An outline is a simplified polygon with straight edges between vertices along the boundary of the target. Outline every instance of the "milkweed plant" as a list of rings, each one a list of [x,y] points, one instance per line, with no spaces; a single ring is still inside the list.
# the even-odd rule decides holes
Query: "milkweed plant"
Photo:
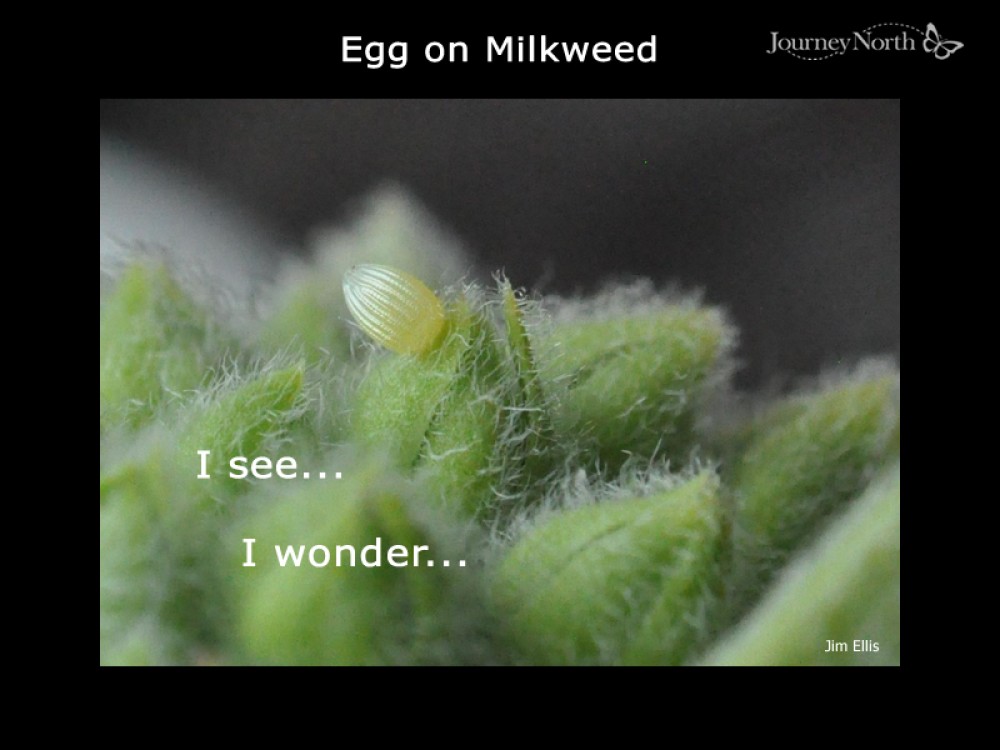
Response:
[[[726,313],[694,296],[644,282],[612,283],[590,297],[556,298],[519,290],[516,267],[484,284],[463,279],[461,252],[397,194],[387,194],[353,228],[320,235],[313,262],[286,269],[257,306],[235,311],[220,288],[147,253],[134,253],[101,274],[100,658],[102,664],[285,665],[451,664],[560,665],[899,664],[899,372],[890,361],[866,361],[779,397],[742,394],[731,388],[737,333]]]

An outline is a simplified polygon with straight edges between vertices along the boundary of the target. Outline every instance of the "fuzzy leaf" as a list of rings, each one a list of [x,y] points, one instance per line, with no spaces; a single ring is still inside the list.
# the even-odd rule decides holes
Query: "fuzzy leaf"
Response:
[[[720,665],[846,665],[899,664],[900,622],[900,474],[898,465],[888,476],[870,486],[803,556],[794,561],[751,615],[706,657],[706,663]],[[827,651],[827,641],[846,644],[846,650]],[[878,651],[871,650],[871,642],[878,643]]]
[[[458,566],[464,554],[460,535],[445,522],[420,509],[420,489],[370,461],[354,461],[351,475],[338,482],[335,490],[323,484],[303,485],[275,502],[273,498],[242,523],[233,538],[257,538],[256,568],[242,567],[244,547],[239,544],[230,563],[237,610],[237,631],[242,648],[255,661],[272,664],[313,665],[357,665],[390,663],[459,662],[483,658],[485,618],[480,603],[478,573],[471,565]],[[273,546],[306,545],[302,566],[280,567]],[[312,567],[307,558],[312,545],[327,545],[332,559],[327,567]],[[362,562],[363,547],[374,544],[379,538],[383,557],[379,567],[366,567]],[[408,567],[393,567],[387,561],[390,546],[406,545]],[[340,568],[336,564],[336,545],[354,545],[356,566],[349,568],[346,550]],[[419,544],[430,548],[419,553],[419,567],[413,567],[413,548]],[[427,560],[435,560],[436,567],[427,567]]]
[[[617,470],[629,456],[646,457],[660,455],[683,460],[693,445],[696,413],[706,384],[728,348],[731,335],[721,316],[711,309],[677,305],[641,313],[579,319],[558,324],[540,346],[542,382],[561,398],[555,417],[555,428],[561,439],[578,441],[588,462],[596,460],[611,473]]]
[[[101,476],[100,621],[101,625],[101,664],[177,664],[189,662],[202,647],[214,641],[221,621],[217,592],[218,580],[215,554],[217,522],[212,511],[200,500],[201,488],[178,468],[169,448],[156,444],[145,448],[142,457],[124,461]]]
[[[205,316],[181,290],[163,267],[154,267],[136,262],[126,270],[101,308],[100,369],[101,431],[122,424],[136,426],[149,419],[157,405],[169,395],[195,388],[201,381],[221,348],[221,336],[207,322]]]
[[[297,414],[304,381],[304,365],[300,365],[262,373],[242,384],[196,412],[184,427],[178,441],[178,455],[182,461],[187,461],[193,474],[197,474],[200,466],[199,449],[212,451],[207,463],[209,473],[217,484],[235,490],[246,483],[229,477],[229,460],[236,456],[254,457],[270,439],[280,433]]]
[[[388,450],[400,468],[414,468],[432,490],[436,503],[468,515],[491,514],[496,491],[502,484],[502,458],[514,458],[512,444],[504,442],[514,397],[519,388],[516,371],[499,347],[492,323],[463,300],[451,305],[447,314],[447,332],[439,346],[421,356],[385,356],[359,387],[351,420],[354,435],[361,444]]]
[[[781,418],[764,418],[765,426],[751,441],[733,469],[732,478],[735,497],[734,533],[735,551],[734,615],[743,611],[767,585],[776,570],[847,501],[858,495],[872,478],[899,455],[898,376],[892,374],[835,387],[820,394],[796,398],[775,407]]]
[[[496,610],[506,623],[511,640],[529,663],[545,664],[615,663],[670,664],[680,663],[708,630],[705,617],[718,599],[718,572],[722,533],[718,486],[714,474],[705,472],[672,490],[647,497],[611,501],[562,513],[532,531],[511,549],[498,568],[491,588]]]

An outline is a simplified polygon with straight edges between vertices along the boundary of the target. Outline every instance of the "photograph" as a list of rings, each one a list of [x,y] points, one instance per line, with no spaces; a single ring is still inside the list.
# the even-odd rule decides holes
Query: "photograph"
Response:
[[[100,474],[100,666],[697,666],[900,666],[900,98],[547,98],[109,99],[100,100]],[[541,37],[499,38],[484,49],[512,69],[580,64],[615,71],[662,64],[664,38],[575,48]],[[433,46],[370,46],[344,38],[344,62],[384,77],[427,68]],[[812,39],[761,35],[760,60],[817,54]],[[942,44],[924,51],[916,32],[913,55],[946,66]]]

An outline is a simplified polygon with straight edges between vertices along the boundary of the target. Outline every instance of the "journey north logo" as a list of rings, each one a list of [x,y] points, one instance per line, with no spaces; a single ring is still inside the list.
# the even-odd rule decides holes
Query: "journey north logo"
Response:
[[[911,25],[898,23],[881,23],[842,37],[788,37],[775,30],[771,32],[771,47],[765,51],[769,54],[784,52],[799,59],[812,61],[825,60],[852,52],[915,52],[920,50],[944,61],[964,46],[961,42],[944,39],[932,23],[928,23],[925,31]]]

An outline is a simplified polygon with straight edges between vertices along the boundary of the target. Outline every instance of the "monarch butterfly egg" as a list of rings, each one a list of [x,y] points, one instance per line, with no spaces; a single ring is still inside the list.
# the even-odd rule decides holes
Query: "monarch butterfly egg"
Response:
[[[433,350],[445,329],[445,313],[441,301],[423,282],[408,273],[386,266],[360,263],[345,274],[343,282],[344,295],[350,312],[361,329],[378,343],[398,353],[418,355]]]

